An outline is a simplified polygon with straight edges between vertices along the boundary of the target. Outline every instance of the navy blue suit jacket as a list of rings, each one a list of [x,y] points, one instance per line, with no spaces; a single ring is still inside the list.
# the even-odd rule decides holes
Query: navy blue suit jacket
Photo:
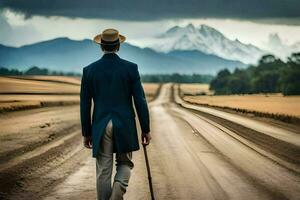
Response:
[[[94,158],[98,153],[101,139],[108,121],[112,118],[113,128],[113,140],[114,152],[119,153],[134,151],[139,149],[139,144],[136,127],[135,114],[133,107],[133,99],[140,123],[143,134],[150,132],[149,121],[149,112],[137,65],[133,63],[120,58],[116,53],[111,53],[102,55],[102,58],[91,64],[83,68],[83,73],[81,81],[80,100],[80,112],[82,131],[82,136],[92,136],[93,156]],[[92,100],[94,103],[93,113],[91,118],[91,110]]]

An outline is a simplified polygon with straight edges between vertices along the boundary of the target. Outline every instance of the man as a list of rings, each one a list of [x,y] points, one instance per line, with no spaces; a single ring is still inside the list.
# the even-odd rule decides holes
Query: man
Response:
[[[80,110],[82,130],[82,134],[84,138],[84,147],[93,149],[93,155],[96,159],[96,174],[97,200],[115,200],[122,199],[127,187],[132,169],[134,165],[132,161],[132,151],[139,150],[139,145],[136,126],[135,115],[133,107],[133,99],[140,123],[142,134],[142,145],[148,145],[151,140],[149,122],[149,112],[137,65],[121,58],[115,53],[119,51],[120,43],[124,42],[126,38],[114,29],[106,29],[100,34],[94,37],[94,41],[100,45],[104,54],[101,59],[83,68],[83,73],[81,82],[80,101]],[[113,154],[116,153],[116,172],[113,184],[111,187],[111,182],[113,163]],[[93,99],[94,104],[92,118],[91,115],[91,105]]]

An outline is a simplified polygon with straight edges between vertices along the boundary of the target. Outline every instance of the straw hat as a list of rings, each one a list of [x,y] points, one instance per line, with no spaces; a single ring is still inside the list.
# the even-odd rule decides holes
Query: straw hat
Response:
[[[102,33],[95,36],[93,40],[95,40],[93,41],[99,44],[112,45],[113,45],[124,42],[126,39],[126,37],[120,34],[118,30],[110,28],[111,29],[105,29]]]

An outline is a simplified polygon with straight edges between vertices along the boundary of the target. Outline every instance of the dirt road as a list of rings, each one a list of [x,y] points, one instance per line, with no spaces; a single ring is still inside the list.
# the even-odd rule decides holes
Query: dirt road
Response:
[[[248,122],[246,118],[235,120],[234,116],[229,117],[223,113],[205,113],[206,110],[199,110],[181,102],[171,84],[162,85],[159,96],[150,103],[151,119],[152,142],[148,148],[150,163],[152,168],[153,184],[156,199],[254,199],[300,199],[300,178],[299,173],[300,135],[292,131],[255,121]],[[17,190],[8,196],[9,199],[32,199],[36,198],[49,200],[56,199],[95,199],[95,160],[91,158],[90,152],[82,149],[78,130],[74,130],[70,133],[76,135],[64,140],[70,143],[57,144],[57,148],[62,147],[61,151],[66,153],[57,161],[51,160],[43,165],[38,172],[40,178],[36,175],[27,175],[30,179],[23,184],[21,190]],[[136,200],[150,199],[144,159],[142,150],[133,153],[135,166],[125,199]],[[79,111],[73,106],[74,112]],[[57,138],[57,143],[61,139]],[[12,163],[9,159],[7,163]]]

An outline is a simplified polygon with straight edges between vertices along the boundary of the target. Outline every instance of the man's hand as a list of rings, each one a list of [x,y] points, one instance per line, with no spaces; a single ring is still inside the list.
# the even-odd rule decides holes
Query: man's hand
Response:
[[[149,145],[150,141],[152,138],[150,133],[142,133],[142,145],[146,145],[144,146]]]
[[[86,138],[85,136],[83,142],[85,147],[89,149],[93,148],[92,147],[92,137],[91,136],[87,136]]]

